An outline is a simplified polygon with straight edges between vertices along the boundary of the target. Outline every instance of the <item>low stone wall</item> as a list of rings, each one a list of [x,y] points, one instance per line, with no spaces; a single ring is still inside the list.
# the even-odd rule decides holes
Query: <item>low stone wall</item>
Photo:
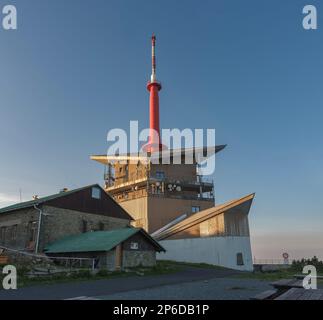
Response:
[[[53,263],[47,256],[35,255],[29,254],[24,252],[14,251],[0,248],[2,252],[1,255],[9,257],[8,258],[8,263],[17,267],[30,268],[36,266],[47,266],[45,267],[52,265]]]

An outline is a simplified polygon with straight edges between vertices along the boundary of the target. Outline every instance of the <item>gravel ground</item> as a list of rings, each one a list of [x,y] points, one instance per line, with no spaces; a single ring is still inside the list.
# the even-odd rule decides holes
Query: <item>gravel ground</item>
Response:
[[[105,300],[126,300],[130,299],[137,300],[146,300],[150,299],[155,300],[171,300],[175,299],[184,300],[197,300],[201,299],[212,300],[244,300],[249,299],[262,292],[267,290],[272,289],[268,282],[259,280],[251,279],[227,278],[216,278],[208,280],[189,282],[178,284],[161,286],[153,288],[131,291],[113,294],[106,296],[96,297]]]

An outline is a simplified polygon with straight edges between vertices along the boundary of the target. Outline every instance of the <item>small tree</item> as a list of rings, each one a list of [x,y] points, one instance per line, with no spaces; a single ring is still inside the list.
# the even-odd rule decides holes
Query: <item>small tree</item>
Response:
[[[292,268],[296,271],[301,273],[305,265],[312,265],[317,268],[317,272],[323,272],[323,261],[320,261],[315,255],[313,258],[309,259],[302,258],[301,260],[293,260],[292,263]]]

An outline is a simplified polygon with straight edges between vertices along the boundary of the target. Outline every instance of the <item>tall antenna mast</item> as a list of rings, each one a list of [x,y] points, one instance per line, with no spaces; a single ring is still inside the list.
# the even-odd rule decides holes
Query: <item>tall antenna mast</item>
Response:
[[[155,53],[156,39],[155,35],[153,33],[152,38],[152,67],[151,82],[155,82],[156,80],[156,57]]]
[[[166,146],[162,145],[160,137],[159,114],[159,94],[158,92],[162,89],[161,84],[157,81],[156,76],[156,57],[155,53],[156,39],[155,35],[153,34],[151,39],[152,47],[152,72],[150,81],[147,85],[147,89],[150,93],[149,104],[149,117],[150,129],[149,140],[147,144],[143,146],[143,150],[147,152],[153,152],[162,150],[166,148]]]

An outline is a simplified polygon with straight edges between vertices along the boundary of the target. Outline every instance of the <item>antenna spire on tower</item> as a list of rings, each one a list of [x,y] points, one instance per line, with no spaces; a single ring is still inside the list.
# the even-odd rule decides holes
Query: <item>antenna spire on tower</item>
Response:
[[[156,80],[156,62],[155,49],[156,41],[156,37],[153,33],[151,40],[152,38],[152,67],[151,82],[155,82]]]

